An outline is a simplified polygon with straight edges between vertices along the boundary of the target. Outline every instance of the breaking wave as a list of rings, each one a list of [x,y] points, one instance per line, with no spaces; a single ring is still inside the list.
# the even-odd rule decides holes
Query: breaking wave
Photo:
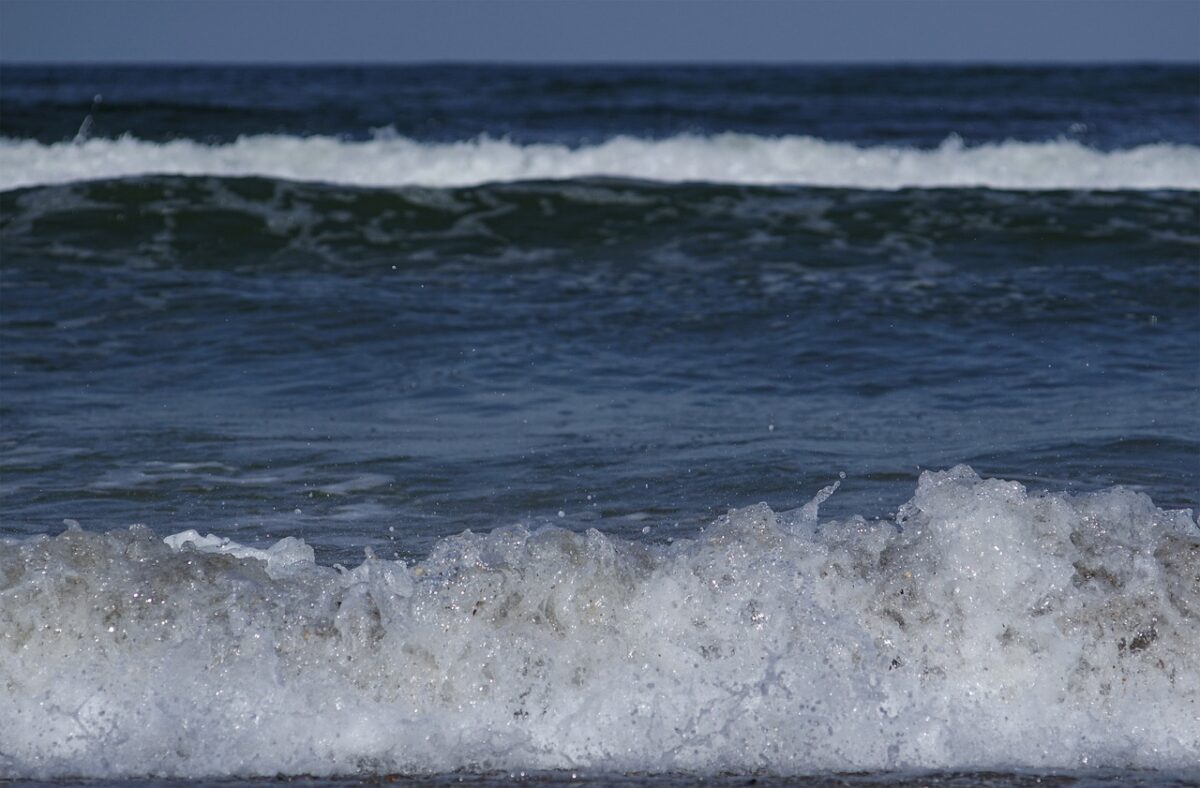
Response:
[[[996,143],[969,147],[953,136],[934,149],[879,146],[865,147],[802,136],[766,137],[729,133],[712,136],[680,136],[656,140],[621,136],[596,145],[521,144],[487,137],[462,142],[428,143],[384,133],[369,141],[349,141],[327,136],[247,136],[227,144],[210,144],[184,139],[159,144],[130,137],[46,144],[31,140],[0,139],[0,189],[156,174],[266,177],[372,187],[414,186],[451,187],[520,180],[549,180],[607,176],[668,182],[698,181],[735,184],[798,185],[877,189],[959,187],[1032,190],[1049,189],[1200,189],[1200,147],[1177,144],[1151,144],[1123,150],[1100,151],[1070,140]]]
[[[763,505],[732,511],[690,540],[645,545],[590,531],[512,527],[446,539],[415,566],[372,557],[353,569],[317,565],[310,547],[291,537],[261,550],[189,531],[159,540],[144,526],[103,534],[80,531],[0,543],[0,774],[11,776],[249,775],[421,772],[457,769],[592,769],[700,773],[724,771],[789,774],[807,771],[921,767],[1192,767],[1200,758],[1200,532],[1190,511],[1161,511],[1146,496],[1119,488],[1086,496],[1029,492],[1016,482],[984,480],[964,466],[922,476],[915,495],[892,520],[818,521],[817,508],[832,486],[802,509],[780,514]]]

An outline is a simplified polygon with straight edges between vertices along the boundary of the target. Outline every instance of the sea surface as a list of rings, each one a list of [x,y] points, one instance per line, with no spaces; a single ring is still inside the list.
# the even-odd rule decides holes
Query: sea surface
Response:
[[[329,787],[354,779],[479,783],[690,784],[1174,785],[1200,780],[1200,160],[1200,67],[4,67],[0,69],[0,779],[135,781],[129,785],[282,779]]]

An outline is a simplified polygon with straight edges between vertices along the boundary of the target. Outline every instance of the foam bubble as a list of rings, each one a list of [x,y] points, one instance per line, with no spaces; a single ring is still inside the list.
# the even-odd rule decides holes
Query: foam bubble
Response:
[[[155,174],[267,177],[373,187],[406,186],[455,187],[502,181],[610,176],[669,182],[702,181],[741,184],[788,184],[856,188],[895,189],[905,187],[985,187],[1001,189],[1200,189],[1200,147],[1160,143],[1104,153],[1070,140],[1042,142],[1005,142],[968,147],[953,137],[931,150],[884,146],[863,147],[802,136],[766,137],[729,133],[712,136],[680,136],[657,140],[621,136],[596,145],[575,148],[552,144],[521,144],[489,138],[450,143],[424,143],[390,134],[367,141],[347,141],[325,136],[247,136],[227,144],[210,145],[186,139],[157,143],[126,137],[47,145],[31,140],[0,139],[0,189]]]
[[[1037,493],[960,468],[922,475],[915,495],[891,521],[818,520],[818,504],[779,516],[764,504],[728,513],[693,539],[653,546],[599,533],[513,527],[445,539],[418,565],[369,558],[352,570],[320,566],[297,539],[261,551],[190,531],[160,540],[144,527],[101,534],[72,528],[60,536],[0,542],[0,772],[8,776],[259,775],[592,768],[609,771],[778,773],[918,767],[1190,767],[1200,758],[1200,531],[1190,511],[1163,511],[1142,494],[1119,489],[1083,496]]]

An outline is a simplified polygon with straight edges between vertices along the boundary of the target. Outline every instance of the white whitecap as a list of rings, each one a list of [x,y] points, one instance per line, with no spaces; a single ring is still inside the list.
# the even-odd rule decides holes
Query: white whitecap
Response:
[[[523,144],[485,137],[462,142],[428,143],[388,134],[368,141],[349,141],[327,136],[250,135],[225,144],[208,144],[186,139],[152,143],[131,137],[45,144],[32,140],[0,139],[0,190],[78,181],[160,174],[200,176],[255,176],[369,187],[459,187],[518,180],[617,177],[666,182],[692,181],[755,185],[800,185],[873,189],[978,187],[1029,190],[1058,189],[1200,189],[1200,146],[1163,143],[1109,151],[1095,150],[1075,141],[1005,142],[968,146],[953,136],[932,150],[889,146],[864,147],[805,136],[767,137],[730,133],[709,136],[681,135],[661,140],[620,136],[596,145]]]

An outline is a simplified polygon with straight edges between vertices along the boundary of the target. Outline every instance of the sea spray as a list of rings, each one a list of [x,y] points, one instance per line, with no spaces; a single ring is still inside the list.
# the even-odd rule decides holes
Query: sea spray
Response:
[[[10,777],[319,774],[566,768],[701,773],[724,771],[776,773],[918,767],[1189,767],[1200,761],[1200,530],[1190,511],[1163,511],[1143,495],[1119,488],[1087,495],[1030,492],[1016,482],[985,480],[963,466],[921,476],[916,493],[890,520],[819,520],[815,508],[777,515],[765,504],[728,512],[693,538],[664,543],[632,542],[591,530],[509,527],[446,538],[414,566],[370,556],[354,569],[318,565],[306,544],[291,538],[260,550],[192,532],[160,540],[144,527],[99,534],[72,528],[61,535],[0,541],[0,774]]]

